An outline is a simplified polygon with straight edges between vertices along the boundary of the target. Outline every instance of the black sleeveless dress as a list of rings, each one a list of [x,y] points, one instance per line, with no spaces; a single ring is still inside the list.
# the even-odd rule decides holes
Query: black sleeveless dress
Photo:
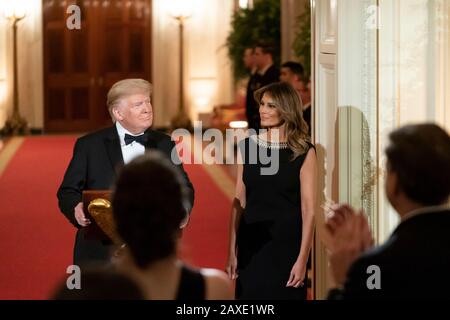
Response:
[[[255,135],[240,142],[239,148],[243,156],[243,179],[246,189],[246,207],[242,216],[237,235],[238,278],[236,284],[236,299],[267,299],[302,300],[306,299],[306,278],[304,287],[295,288],[286,286],[290,276],[290,272],[299,254],[302,234],[301,200],[300,195],[301,188],[299,179],[300,169],[306,157],[307,152],[299,156],[295,160],[291,160],[292,151],[288,148],[286,143],[275,144],[260,140]],[[277,173],[270,175],[261,174],[261,169],[270,167],[265,156],[275,156],[277,152],[279,157],[279,167]],[[255,149],[258,155],[255,162]]]

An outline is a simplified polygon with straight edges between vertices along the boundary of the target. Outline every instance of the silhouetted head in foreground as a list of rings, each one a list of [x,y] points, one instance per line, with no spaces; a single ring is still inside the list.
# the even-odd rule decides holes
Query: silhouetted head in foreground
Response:
[[[187,197],[181,174],[177,168],[162,154],[155,150],[133,160],[122,169],[116,182],[113,198],[113,210],[118,232],[126,244],[137,266],[143,269],[152,263],[175,254],[180,231],[180,225],[186,215],[185,205]]]
[[[445,204],[448,201],[450,193],[450,137],[446,131],[434,124],[419,124],[417,125],[408,125],[394,131],[389,135],[390,143],[386,150],[387,163],[386,193],[389,200],[395,209],[399,211],[397,207],[402,203],[408,202],[412,205],[421,206],[432,206]]]

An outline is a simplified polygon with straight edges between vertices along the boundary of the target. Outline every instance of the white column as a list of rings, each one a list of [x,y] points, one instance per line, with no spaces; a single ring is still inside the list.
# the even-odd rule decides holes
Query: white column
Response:
[[[18,62],[19,84],[19,105],[22,115],[28,120],[30,128],[35,128],[42,129],[44,125],[44,97],[43,72],[44,68],[43,55],[43,41],[42,0],[30,0],[28,4],[28,15],[23,21],[19,22],[18,37]]]
[[[436,22],[434,30],[434,36],[435,42],[433,47],[434,51],[434,59],[431,57],[435,63],[435,84],[434,91],[430,90],[435,97],[436,110],[435,115],[436,121],[450,132],[450,5],[449,1],[443,0],[435,0],[433,4],[434,18]]]
[[[337,202],[339,195],[339,172],[338,128],[337,123],[338,91],[337,45],[337,0],[315,0],[313,3],[314,45],[313,49],[314,55],[313,91],[314,123],[314,141],[316,145],[319,171],[319,203],[316,209],[316,218],[317,228],[315,242],[315,274],[314,281],[315,295],[318,300],[326,297],[329,288],[332,284],[329,274],[328,259],[325,248],[321,240],[324,220],[324,213],[322,206],[326,203]]]
[[[349,203],[358,208],[363,208],[368,216],[372,230],[376,230],[376,219],[377,147],[377,49],[376,37],[377,33],[376,17],[377,9],[375,0],[361,0],[356,2],[346,1],[339,2],[338,15],[338,64],[339,76],[338,80],[339,132],[339,166],[340,172],[339,201]]]
[[[397,111],[400,107],[400,102],[397,97],[400,90],[398,78],[400,65],[398,45],[397,41],[400,31],[400,19],[398,6],[400,1],[396,0],[392,1],[380,1],[381,23],[381,27],[379,30],[379,67],[378,71],[379,83],[379,139],[378,143],[380,163],[381,164],[378,189],[379,195],[378,233],[377,235],[379,242],[383,242],[390,234],[393,229],[398,223],[399,219],[397,214],[390,205],[385,195],[384,185],[385,171],[384,165],[386,160],[384,150],[388,143],[388,136],[391,131],[400,124],[399,112]]]

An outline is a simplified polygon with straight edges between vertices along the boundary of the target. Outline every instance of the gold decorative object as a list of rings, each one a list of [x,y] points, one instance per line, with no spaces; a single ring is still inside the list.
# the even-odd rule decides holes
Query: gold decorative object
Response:
[[[13,114],[7,119],[3,129],[2,130],[3,134],[8,135],[29,134],[29,129],[28,124],[24,117],[21,116],[19,109],[19,100],[18,69],[17,39],[17,31],[18,23],[25,18],[26,12],[23,1],[14,3],[12,0],[8,5],[4,4],[5,8],[4,16],[11,21],[12,26],[13,42]]]
[[[88,211],[91,216],[95,221],[100,228],[114,243],[119,245],[123,243],[116,231],[116,227],[112,211],[112,206],[110,201],[102,198],[96,198],[89,203],[88,207]]]
[[[187,1],[179,1],[173,4],[172,17],[178,21],[179,27],[179,66],[180,70],[179,81],[179,102],[177,114],[175,116],[171,121],[171,127],[173,130],[179,128],[183,128],[193,132],[193,127],[191,121],[185,108],[184,101],[184,55],[183,57],[184,51],[184,25],[186,20],[191,16],[190,9],[188,5]]]

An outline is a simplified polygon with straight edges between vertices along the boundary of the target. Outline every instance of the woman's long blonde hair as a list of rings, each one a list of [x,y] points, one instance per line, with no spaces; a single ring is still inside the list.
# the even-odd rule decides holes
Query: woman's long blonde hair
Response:
[[[259,105],[264,94],[266,93],[271,96],[276,108],[280,114],[281,120],[285,121],[285,128],[288,147],[292,150],[293,154],[292,160],[300,155],[305,153],[309,148],[308,142],[311,140],[308,134],[308,125],[303,118],[303,106],[298,93],[290,84],[282,82],[270,84],[255,91],[254,96],[255,99]]]

